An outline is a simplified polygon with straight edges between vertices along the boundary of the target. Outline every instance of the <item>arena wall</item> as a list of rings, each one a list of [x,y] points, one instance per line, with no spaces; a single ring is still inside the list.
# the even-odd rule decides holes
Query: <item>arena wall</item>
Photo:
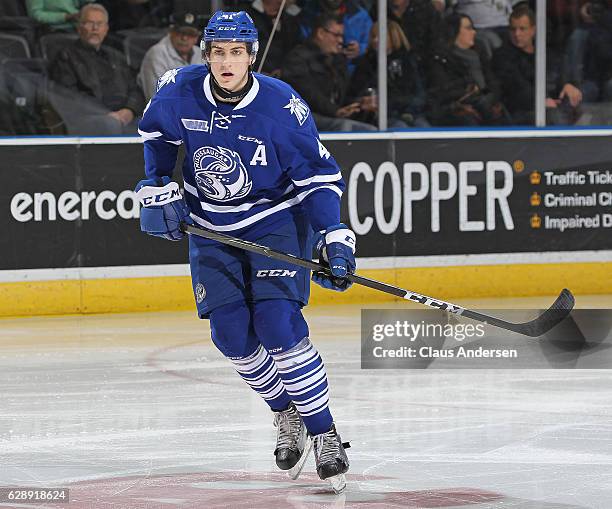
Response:
[[[342,210],[343,220],[357,232],[359,273],[405,288],[444,299],[557,294],[565,286],[577,294],[612,294],[612,129],[547,130],[427,131],[362,135],[346,134],[322,135],[323,143],[339,162],[347,185]],[[188,272],[186,243],[172,243],[141,234],[138,225],[139,211],[131,190],[142,174],[142,147],[138,138],[0,138],[1,204],[7,219],[0,252],[0,316],[193,309],[193,296]],[[311,303],[371,302],[388,300],[390,296],[357,286],[342,295],[312,286]]]

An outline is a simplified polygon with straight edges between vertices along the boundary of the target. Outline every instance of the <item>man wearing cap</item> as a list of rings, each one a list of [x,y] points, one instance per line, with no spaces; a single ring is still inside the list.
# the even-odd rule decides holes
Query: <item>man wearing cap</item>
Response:
[[[158,78],[170,69],[178,68],[201,63],[201,55],[197,44],[200,37],[200,32],[195,14],[189,13],[177,13],[172,16],[169,33],[162,39],[148,50],[143,60],[137,80],[146,97],[147,101],[155,94]]]

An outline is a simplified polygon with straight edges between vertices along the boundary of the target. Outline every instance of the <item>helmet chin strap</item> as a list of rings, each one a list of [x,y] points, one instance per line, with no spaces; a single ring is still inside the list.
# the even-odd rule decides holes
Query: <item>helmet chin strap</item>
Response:
[[[231,91],[222,87],[217,81],[212,72],[210,71],[213,95],[222,102],[233,103],[238,103],[244,98],[250,89],[253,83],[253,75],[249,66],[247,83],[239,91]]]

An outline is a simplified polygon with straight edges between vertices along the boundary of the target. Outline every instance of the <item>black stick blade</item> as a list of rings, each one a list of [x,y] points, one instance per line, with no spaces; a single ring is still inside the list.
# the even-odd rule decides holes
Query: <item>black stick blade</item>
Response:
[[[566,318],[575,305],[575,299],[571,292],[567,289],[563,290],[554,302],[551,307],[547,309],[544,313],[537,318],[529,322],[518,325],[517,332],[533,337],[541,336],[550,330]]]

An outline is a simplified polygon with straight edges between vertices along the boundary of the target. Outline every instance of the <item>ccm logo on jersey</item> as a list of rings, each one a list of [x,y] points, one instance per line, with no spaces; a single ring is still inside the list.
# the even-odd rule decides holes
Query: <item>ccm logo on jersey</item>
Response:
[[[257,145],[261,145],[264,142],[254,137],[252,137],[244,136],[239,134],[238,137],[239,140],[248,141],[249,141],[259,144]]]
[[[267,269],[263,270],[259,270],[256,274],[256,278],[273,277],[293,277],[297,274],[297,270],[292,271],[284,269]]]

